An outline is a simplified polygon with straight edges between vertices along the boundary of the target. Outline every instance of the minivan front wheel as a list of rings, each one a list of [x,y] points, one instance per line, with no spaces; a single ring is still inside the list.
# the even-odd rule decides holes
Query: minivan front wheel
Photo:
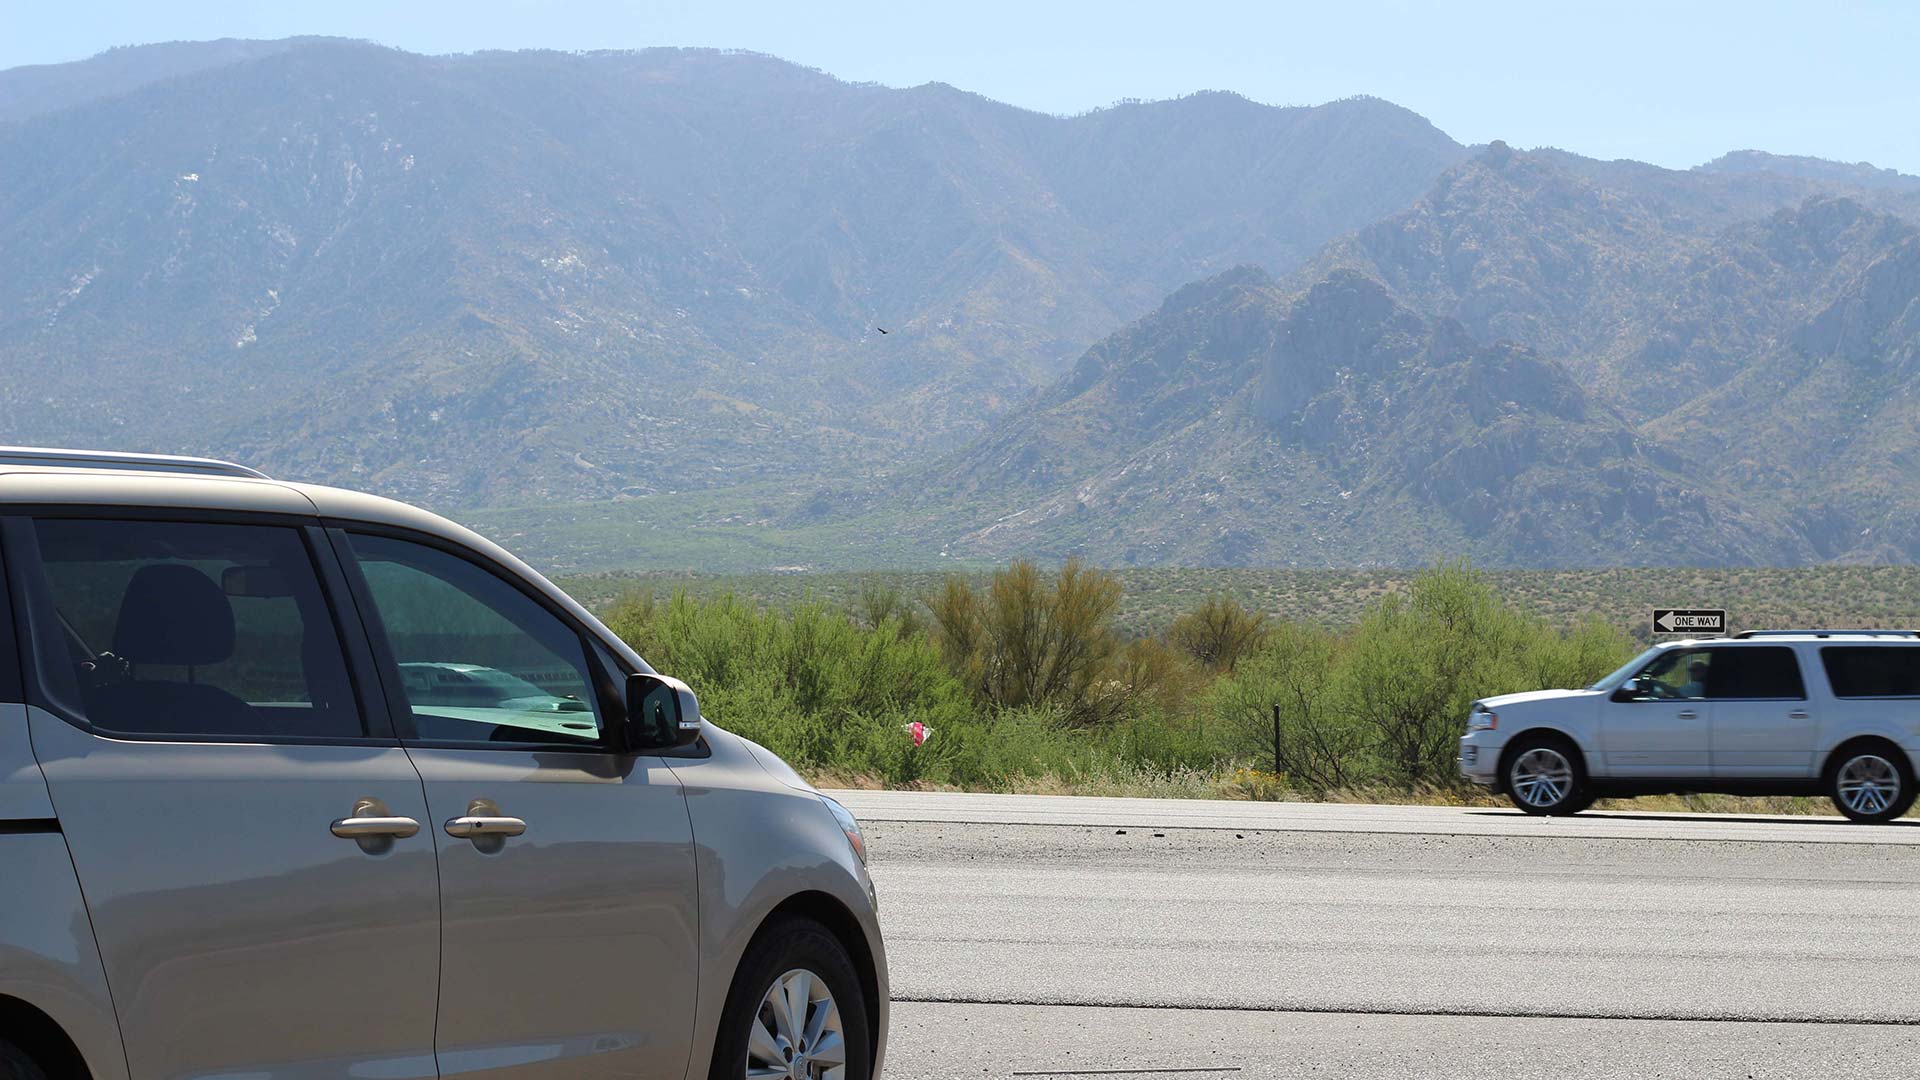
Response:
[[[811,919],[781,916],[764,927],[746,952],[728,996],[717,1038],[710,1080],[869,1080],[871,1072],[869,1032],[860,981],[847,951],[829,930]]]
[[[1872,743],[1865,743],[1840,750],[1828,771],[1828,792],[1837,809],[1852,821],[1872,823],[1891,821],[1905,814],[1914,803],[1917,792],[1912,768],[1905,755],[1895,748]]]
[[[1537,815],[1568,815],[1577,813],[1591,804],[1583,763],[1577,750],[1561,739],[1541,736],[1523,738],[1505,754],[1503,770],[1504,787],[1513,804],[1524,812]]]
[[[31,1057],[18,1047],[4,1039],[0,1039],[0,1080],[47,1080],[47,1075]]]

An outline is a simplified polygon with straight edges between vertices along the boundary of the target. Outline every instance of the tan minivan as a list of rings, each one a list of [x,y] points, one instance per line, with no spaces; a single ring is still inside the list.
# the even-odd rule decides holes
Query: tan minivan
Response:
[[[763,748],[703,721],[686,686],[659,675],[583,608],[512,556],[464,528],[402,503],[335,489],[274,481],[241,466],[198,459],[0,448],[0,1080],[243,1080],[698,1077],[869,1080],[880,1072],[887,1027],[888,975],[862,838],[852,817]]]

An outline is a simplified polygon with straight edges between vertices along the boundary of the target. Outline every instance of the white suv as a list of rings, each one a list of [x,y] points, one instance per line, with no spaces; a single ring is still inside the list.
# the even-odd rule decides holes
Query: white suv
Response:
[[[1901,817],[1916,800],[1915,761],[1920,755],[1920,634],[1909,630],[1750,631],[1730,638],[1659,643],[1587,689],[1530,692],[1486,698],[1473,704],[1460,745],[1459,771],[1473,782],[1506,793],[1518,808],[1532,814],[1573,815],[1602,797],[1682,791],[1751,794],[1828,794],[1842,813],[1855,821],[1882,822]]]

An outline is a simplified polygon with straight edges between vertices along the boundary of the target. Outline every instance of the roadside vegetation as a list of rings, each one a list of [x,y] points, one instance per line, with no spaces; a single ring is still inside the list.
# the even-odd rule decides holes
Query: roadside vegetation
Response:
[[[690,681],[713,719],[779,753],[819,784],[1178,797],[1473,803],[1492,801],[1456,778],[1452,756],[1468,705],[1475,697],[1517,690],[1587,685],[1625,661],[1638,647],[1618,625],[1593,617],[1552,621],[1511,602],[1490,576],[1460,564],[1438,565],[1368,599],[1345,628],[1257,612],[1225,592],[1202,597],[1151,633],[1133,632],[1122,621],[1126,592],[1119,576],[1072,562],[1052,571],[1020,561],[986,576],[948,576],[910,592],[895,578],[870,576],[833,601],[813,597],[778,606],[734,593],[634,590],[604,609],[608,624],[662,669]],[[1754,804],[1691,798],[1667,806],[1796,810],[1793,799]],[[911,730],[918,722],[927,738],[916,747]]]
[[[1653,607],[1728,608],[1735,629],[1801,626],[1920,627],[1920,567],[1832,565],[1788,568],[1636,568],[1479,571],[1505,604],[1563,630],[1593,616],[1645,639],[1645,621]],[[1407,592],[1422,575],[1416,570],[1367,570],[1127,568],[1112,572],[1123,588],[1115,623],[1129,636],[1156,636],[1211,597],[1227,598],[1252,611],[1332,630],[1348,630],[1382,595]],[[883,586],[916,601],[942,588],[946,575],[932,571],[712,574],[659,571],[622,571],[564,576],[559,583],[592,606],[603,608],[624,596],[647,591],[668,595],[680,590],[705,599],[732,593],[781,610],[812,602],[852,608],[862,592]],[[965,579],[978,588],[991,580],[994,569],[965,570]]]

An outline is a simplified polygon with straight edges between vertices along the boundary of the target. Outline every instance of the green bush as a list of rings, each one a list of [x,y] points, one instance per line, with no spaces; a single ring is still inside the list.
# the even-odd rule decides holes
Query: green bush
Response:
[[[1114,667],[1122,646],[1114,627],[1121,594],[1117,578],[1071,561],[1050,577],[1031,562],[1019,561],[994,575],[982,594],[963,578],[951,576],[931,603],[942,651],[952,669],[985,702],[1001,708],[1053,707],[1082,726],[1113,719],[1125,708],[1127,692],[1135,690]]]
[[[1383,784],[1402,789],[1456,784],[1453,751],[1471,701],[1482,696],[1547,687],[1588,685],[1630,657],[1634,647],[1625,634],[1590,619],[1562,632],[1503,603],[1486,577],[1459,564],[1444,564],[1418,576],[1405,593],[1387,593],[1366,606],[1359,625],[1343,636],[1293,624],[1279,624],[1262,647],[1213,688],[1209,704],[1220,722],[1239,734],[1238,749],[1258,769],[1278,768],[1293,782],[1318,790]],[[1277,756],[1271,716],[1276,704],[1282,713]]]
[[[763,611],[729,594],[703,601],[678,593],[664,605],[648,595],[626,599],[609,612],[607,624],[659,668],[687,681],[700,697],[703,712],[730,729],[763,744],[800,767],[835,768],[902,778],[911,769],[902,749],[909,743],[902,726],[917,720],[941,731],[970,720],[973,710],[967,694],[923,633],[903,633],[890,619],[877,628],[861,626],[842,613],[819,605],[804,605],[785,615]]]
[[[629,595],[607,613],[607,623],[660,669],[690,682],[714,721],[769,747],[804,772],[986,790],[1045,788],[1122,793],[1216,793],[1237,767],[1252,770],[1242,792],[1430,789],[1454,786],[1453,750],[1471,699],[1515,690],[1589,684],[1633,652],[1628,636],[1592,618],[1559,630],[1504,603],[1487,577],[1455,563],[1431,568],[1403,589],[1377,594],[1347,632],[1253,616],[1230,601],[1213,597],[1175,623],[1187,632],[1124,641],[1112,623],[1120,592],[1114,577],[1070,563],[1055,576],[1017,563],[980,588],[954,577],[926,603],[932,618],[924,623],[917,604],[876,585],[846,611],[809,600],[777,612],[731,595]],[[916,720],[932,729],[930,741],[915,749],[905,728]],[[1276,747],[1272,717],[1277,704],[1282,722]]]
[[[1174,620],[1167,632],[1169,643],[1186,653],[1197,663],[1214,671],[1231,672],[1242,657],[1258,649],[1269,630],[1266,615],[1251,612],[1231,597],[1216,593],[1209,596],[1197,607]]]

